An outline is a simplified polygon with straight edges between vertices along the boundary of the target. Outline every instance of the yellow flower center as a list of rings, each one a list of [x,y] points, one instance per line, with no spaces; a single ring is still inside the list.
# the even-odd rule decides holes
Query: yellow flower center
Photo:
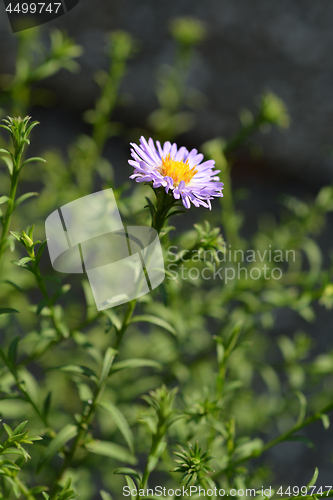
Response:
[[[177,161],[171,158],[170,154],[162,160],[162,164],[159,168],[160,173],[165,177],[166,176],[170,177],[174,180],[174,185],[177,187],[182,180],[187,184],[188,184],[193,177],[197,172],[195,166],[190,168],[188,160],[185,162],[181,161]]]

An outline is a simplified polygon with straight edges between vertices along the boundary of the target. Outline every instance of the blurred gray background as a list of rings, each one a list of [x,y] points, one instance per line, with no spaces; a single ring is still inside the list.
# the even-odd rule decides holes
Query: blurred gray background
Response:
[[[268,135],[257,134],[256,141],[262,148],[262,160],[257,164],[245,161],[237,167],[234,174],[236,187],[248,187],[251,191],[251,197],[242,208],[246,208],[250,226],[256,223],[259,214],[272,208],[272,202],[281,191],[302,196],[313,195],[320,186],[333,181],[333,161],[331,157],[333,142],[333,2],[328,0],[281,0],[277,1],[257,0],[181,0],[170,2],[158,0],[124,0],[120,1],[100,0],[80,0],[79,6],[63,17],[44,26],[45,35],[52,26],[64,28],[86,50],[79,61],[82,67],[80,73],[73,75],[63,71],[47,80],[47,86],[57,93],[57,109],[45,111],[53,117],[40,131],[39,140],[49,145],[66,146],[82,129],[81,114],[92,106],[99,90],[93,79],[94,72],[101,67],[107,68],[108,62],[104,50],[106,32],[116,29],[128,30],[139,42],[139,51],[129,64],[129,69],[123,85],[123,92],[129,95],[128,105],[120,110],[122,120],[130,127],[144,126],[147,115],[158,107],[153,82],[158,64],[172,62],[174,47],[168,29],[168,23],[177,16],[192,15],[205,22],[208,29],[208,38],[198,47],[189,83],[207,97],[206,105],[197,114],[196,127],[186,137],[186,144],[192,147],[217,136],[230,137],[239,127],[238,112],[244,108],[255,109],[255,102],[262,92],[269,88],[285,101],[292,119],[291,127],[285,131],[272,130]],[[302,486],[308,484],[316,465],[320,468],[318,485],[332,484],[332,464],[327,460],[332,453],[328,435],[323,430],[320,422],[307,430],[309,437],[321,443],[317,450],[310,451],[302,444],[283,444],[272,451],[268,457],[276,463],[274,470],[281,484]],[[281,311],[275,330],[276,334],[287,334],[301,328],[310,333],[317,342],[318,349],[323,350],[331,337],[332,315],[320,309],[319,316],[322,327],[319,337],[317,330],[290,311]],[[16,36],[11,33],[3,2],[0,2],[0,73],[12,73],[16,46]],[[116,153],[110,148],[110,156],[117,155],[123,164],[121,179],[128,177],[127,155],[128,147],[118,150],[115,144]],[[327,253],[332,246],[333,222],[331,217],[330,228],[322,244]]]
[[[103,51],[105,32],[115,29],[126,29],[140,42],[139,51],[133,60],[122,89],[131,96],[130,106],[123,110],[123,118],[131,125],[138,125],[157,104],[152,85],[146,83],[152,81],[158,64],[172,61],[173,44],[168,31],[168,22],[176,16],[185,15],[196,16],[207,24],[209,37],[199,46],[189,84],[208,96],[206,106],[198,114],[197,124],[190,136],[196,144],[216,136],[230,136],[238,127],[238,111],[245,107],[253,109],[255,99],[264,90],[271,89],[286,102],[292,118],[291,128],[285,133],[274,131],[266,136],[257,137],[263,148],[264,157],[273,168],[286,172],[292,172],[305,181],[317,185],[331,181],[333,177],[333,163],[330,155],[333,143],[333,60],[332,56],[333,36],[333,3],[328,0],[281,0],[277,1],[251,0],[181,0],[170,2],[158,0],[125,0],[119,1],[97,0],[80,0],[79,5],[65,16],[47,24],[44,28],[63,27],[86,49],[80,61],[82,68],[80,73],[73,76],[63,71],[47,83],[56,91],[60,106],[76,113],[90,107],[99,89],[91,78],[96,69],[108,63]],[[0,71],[12,72],[16,38],[11,32],[2,1],[0,7]]]

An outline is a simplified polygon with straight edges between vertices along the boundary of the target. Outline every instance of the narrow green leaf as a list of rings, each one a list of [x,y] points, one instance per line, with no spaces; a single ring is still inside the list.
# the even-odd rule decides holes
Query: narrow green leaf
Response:
[[[13,430],[12,435],[15,436],[16,436],[21,433],[24,428],[28,422],[28,420],[25,421],[20,424]]]
[[[90,387],[86,383],[80,382],[75,382],[78,390],[80,400],[85,403],[94,398],[93,393]]]
[[[311,487],[315,485],[318,478],[319,472],[318,468],[315,468],[315,471],[313,476],[310,482],[308,483],[307,488]]]
[[[3,426],[6,432],[10,439],[10,436],[11,438],[13,433],[11,428],[7,424],[3,423]]]
[[[307,401],[304,395],[304,394],[297,390],[296,395],[298,397],[300,404],[300,409],[298,419],[295,425],[297,425],[295,426],[301,425],[305,418],[306,414],[307,405]]]
[[[18,260],[11,261],[13,264],[17,266],[27,270],[33,274],[35,275],[35,268],[27,262],[22,264],[20,264]],[[24,258],[27,259],[29,259],[29,257]],[[22,258],[21,260],[23,260]]]
[[[59,450],[63,446],[69,441],[77,435],[78,431],[77,425],[69,424],[64,427],[64,428],[60,430],[56,437],[52,439],[42,456],[39,463],[37,468],[37,472],[41,471],[42,469],[51,459]]]
[[[18,336],[14,338],[9,345],[7,358],[12,367],[14,368],[16,364],[17,350],[18,344],[22,337]]]
[[[0,463],[0,468],[11,469],[19,471],[20,469],[20,467],[15,463],[9,460],[1,460]]]
[[[245,383],[240,380],[236,380],[234,381],[229,383],[225,385],[225,387],[223,393],[225,395],[238,389],[242,387],[244,384]]]
[[[302,442],[308,446],[310,448],[314,448],[314,446],[313,442],[304,436],[298,435],[292,435],[287,438],[286,441],[297,441]]]
[[[40,245],[37,252],[36,257],[35,259],[37,264],[38,264],[43,254],[45,248],[47,244],[47,239],[40,244]],[[46,279],[51,279],[56,280],[60,283],[62,282],[58,279],[60,278],[54,278],[51,276],[43,278]]]
[[[57,277],[49,275],[48,275],[44,277],[44,281],[45,280],[53,281],[59,284],[61,284],[61,280]],[[47,244],[47,241],[46,241],[41,244],[43,245],[44,243]],[[37,261],[37,256],[36,259]]]
[[[22,447],[21,449],[15,448],[9,447],[11,448],[6,448],[6,454],[20,455],[25,458],[30,458],[30,455],[26,453],[24,449]]]
[[[48,302],[48,300],[44,299],[42,300],[38,303],[38,305],[36,311],[36,315],[37,315],[41,314],[42,310],[49,305]]]
[[[58,288],[58,289],[52,296],[50,303],[52,305],[63,295],[69,292],[71,288],[71,286],[70,284],[66,284]]]
[[[85,349],[90,356],[100,365],[103,361],[103,357],[101,353],[99,348],[96,347],[88,340],[86,335],[82,333],[77,331],[73,331],[71,335],[72,335],[73,340],[84,349]]]
[[[21,239],[21,235],[18,233],[14,231],[10,231],[11,235],[18,241],[22,240]]]
[[[14,206],[14,210],[15,209],[22,203],[26,200],[32,197],[37,196],[40,194],[36,192],[29,192],[31,193],[26,193],[18,198],[15,202]]]
[[[47,418],[50,408],[51,405],[52,393],[53,392],[49,391],[44,401],[43,406],[43,415],[46,419]]]
[[[65,365],[48,368],[48,370],[56,370],[74,374],[84,375],[95,382],[99,381],[98,380],[98,378],[95,372],[91,369],[85,366],[80,365],[68,364],[69,365]]]
[[[7,130],[8,131],[12,134],[12,131],[10,127],[6,125],[2,125],[1,123],[0,127]],[[2,120],[5,121],[7,124],[8,122],[8,120],[4,120],[6,119]]]
[[[225,352],[225,359],[227,359],[233,351],[236,345],[241,332],[242,326],[242,322],[240,321],[236,323],[236,324],[233,328],[229,338],[227,346]]]
[[[103,310],[102,313],[103,314],[108,317],[118,332],[120,330],[122,325],[121,321],[115,312],[110,309],[105,309],[107,310]]]
[[[151,198],[145,197],[145,198],[147,202],[147,204],[144,208],[148,207],[149,208],[154,212],[156,212],[156,209],[153,203],[150,199]]]
[[[6,156],[2,156],[0,159],[2,159],[6,164],[8,168],[10,174],[12,177],[13,171],[13,162],[11,158]]]
[[[19,313],[19,311],[15,309],[11,308],[0,308],[0,315],[3,314]]]
[[[26,130],[26,136],[27,138],[30,134],[33,128],[39,124],[41,122],[35,121],[31,123],[30,124]],[[29,118],[28,122],[30,120],[30,116]]]
[[[28,233],[29,238],[33,240],[33,235],[35,227],[35,225],[31,225],[33,226],[27,228],[26,233],[27,235]],[[35,194],[38,195],[38,193]]]
[[[17,264],[20,267],[24,267],[25,265],[26,264],[32,261],[33,259],[29,257],[25,257],[21,259],[20,259]]]
[[[134,465],[137,463],[136,457],[131,454],[127,449],[117,444],[105,441],[93,440],[95,441],[90,441],[85,444],[85,448],[90,452],[95,454],[109,457],[127,463]]]
[[[132,476],[140,483],[142,479],[142,477],[140,473],[134,469],[126,467],[121,467],[123,468],[118,468],[113,471],[113,474],[126,475],[130,475]]]
[[[222,365],[224,359],[225,353],[225,349],[223,345],[224,344],[217,341],[217,347],[216,345],[217,355],[217,360],[220,366],[221,365]],[[214,337],[215,339],[216,341],[216,337]]]
[[[72,478],[70,477],[65,484],[65,485],[60,493],[58,494],[57,499],[58,500],[71,500],[78,497],[76,496],[78,496],[71,487],[72,485]]]
[[[323,425],[326,431],[330,426],[330,419],[328,415],[326,414],[321,414],[320,417],[322,421]]]
[[[129,487],[131,491],[137,489],[135,484],[131,477],[127,475],[125,477],[127,484]],[[135,495],[131,495],[131,500],[136,500],[137,496]]]
[[[126,360],[119,362],[116,363],[112,366],[111,373],[114,373],[121,370],[129,368],[151,367],[156,368],[160,370],[162,369],[162,365],[159,363],[153,360],[147,359],[143,359],[131,358],[133,359]]]
[[[46,163],[46,160],[42,158],[38,157],[34,157],[30,158],[24,161],[21,167],[21,168],[25,166],[26,164],[37,161],[38,162],[42,162]]]
[[[13,282],[9,280],[2,280],[2,282],[7,284],[11,286],[17,290],[21,292],[23,292],[23,289]]]
[[[167,215],[166,219],[170,218],[172,216],[185,213],[185,211],[183,210],[177,210],[172,212],[171,212]]]
[[[49,488],[46,486],[36,486],[32,488],[29,493],[32,495],[36,495],[44,492],[46,491],[44,490]]]
[[[6,480],[12,487],[13,492],[18,500],[21,495],[21,494],[19,486],[12,478],[6,475],[2,477]]]
[[[20,340],[20,336],[16,336],[10,344],[8,350],[8,355],[7,357],[8,361],[13,368],[14,368],[16,364],[17,350],[18,344]]]
[[[103,362],[103,364],[101,372],[99,379],[99,386],[103,385],[106,379],[109,375],[111,368],[113,362],[117,351],[112,348],[109,347],[106,351]]]
[[[1,196],[0,199],[0,205],[9,201],[11,199],[7,196]]]
[[[122,434],[132,454],[134,454],[134,437],[126,419],[119,409],[112,403],[108,401],[103,401],[98,405],[102,408],[109,414],[116,425]]]
[[[148,322],[161,327],[165,329],[174,335],[176,335],[176,332],[174,328],[166,321],[158,317],[151,315],[142,315],[140,316],[135,316],[131,321],[131,323],[138,322]]]
[[[101,496],[102,500],[113,500],[112,496],[107,492],[103,490],[99,490],[101,491],[99,492]]]
[[[1,347],[0,345],[0,357],[4,363],[4,364],[8,366],[8,363],[7,358],[4,352]]]

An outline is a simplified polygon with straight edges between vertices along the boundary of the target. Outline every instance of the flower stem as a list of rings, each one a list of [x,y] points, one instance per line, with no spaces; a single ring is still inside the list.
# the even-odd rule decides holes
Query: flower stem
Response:
[[[164,226],[168,216],[169,212],[173,206],[177,203],[177,200],[168,194],[163,187],[158,189],[154,189],[156,197],[156,206],[155,210],[153,214],[152,224],[152,228],[153,228],[160,234]]]

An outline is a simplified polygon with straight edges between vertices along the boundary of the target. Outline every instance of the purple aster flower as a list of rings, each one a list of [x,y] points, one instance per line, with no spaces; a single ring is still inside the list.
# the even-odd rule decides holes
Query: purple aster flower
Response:
[[[215,164],[214,160],[203,161],[203,155],[193,148],[190,152],[184,147],[178,148],[176,144],[171,144],[168,140],[162,147],[159,141],[156,141],[156,147],[152,137],[147,142],[144,137],[140,137],[140,145],[132,143],[131,155],[134,160],[129,160],[129,164],[135,168],[134,174],[129,177],[137,182],[152,182],[154,188],[164,187],[167,194],[170,190],[174,198],[178,199],[181,197],[184,207],[189,209],[192,203],[197,207],[201,205],[207,208],[211,209],[211,200],[215,197],[222,197],[223,184],[217,175],[220,171],[214,169]]]

